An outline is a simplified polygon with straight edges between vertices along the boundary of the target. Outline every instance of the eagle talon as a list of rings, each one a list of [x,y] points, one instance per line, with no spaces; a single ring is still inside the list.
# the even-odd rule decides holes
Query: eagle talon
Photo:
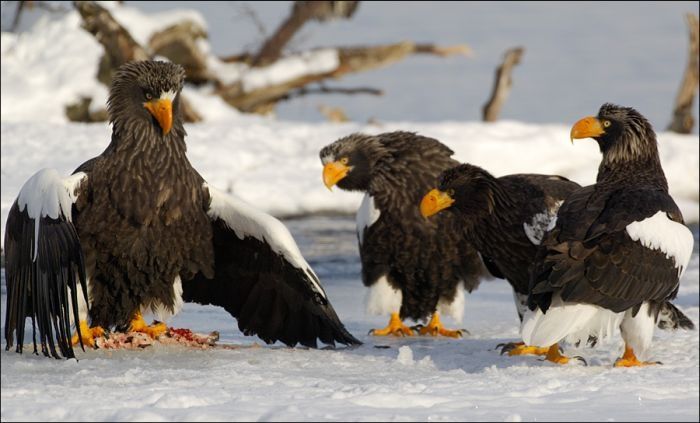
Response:
[[[403,324],[400,317],[399,318],[399,313],[391,313],[390,323],[385,328],[381,329],[371,329],[368,334],[375,336],[386,336],[390,335],[399,336],[413,336],[414,334],[413,329]]]
[[[80,331],[80,338],[77,332],[72,336],[71,341],[72,345],[77,345],[82,341],[82,345],[91,347],[96,349],[96,343],[95,338],[104,336],[105,331],[102,327],[98,326],[93,327],[89,327],[86,321],[81,320],[79,321]]]
[[[587,366],[587,362],[583,357],[579,356],[575,356],[570,358],[560,354],[560,348],[558,344],[552,344],[547,351],[545,358],[541,361],[549,361],[558,364],[565,364],[569,363],[573,359],[579,360]]]
[[[136,312],[129,326],[129,331],[140,332],[144,333],[148,335],[153,339],[156,339],[167,332],[168,330],[167,326],[161,322],[155,322],[151,325],[147,325],[142,316],[140,312]]]
[[[427,335],[436,336],[440,335],[453,338],[461,338],[463,335],[461,330],[451,330],[445,328],[440,320],[438,312],[435,312],[427,326],[423,326],[419,331],[419,335]]]
[[[663,364],[659,361],[652,362],[644,361],[639,361],[634,352],[632,348],[627,345],[625,347],[625,351],[622,357],[617,359],[614,364],[614,367],[636,367],[654,365],[658,365]]]
[[[587,361],[581,356],[574,356],[571,358],[576,359],[583,363],[583,365],[587,367],[588,365]]]
[[[513,342],[509,343],[505,343],[499,344],[496,348],[502,347],[501,351],[501,355],[508,353],[509,356],[526,355],[547,355],[549,349],[535,346],[531,346],[527,345],[523,342]]]

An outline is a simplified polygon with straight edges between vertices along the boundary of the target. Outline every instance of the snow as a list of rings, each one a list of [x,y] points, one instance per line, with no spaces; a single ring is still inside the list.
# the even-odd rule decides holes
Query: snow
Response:
[[[81,19],[77,11],[72,10],[57,18],[42,17],[29,31],[17,34],[3,32],[1,45],[2,61],[2,121],[39,121],[66,122],[65,106],[76,102],[82,97],[92,97],[91,110],[99,109],[105,105],[108,89],[96,79],[99,61],[104,49],[94,38],[80,26]],[[198,39],[197,43],[206,57],[210,72],[218,76],[226,84],[241,82],[244,92],[260,89],[272,84],[279,84],[307,75],[323,74],[334,70],[340,64],[337,49],[323,48],[290,55],[269,66],[261,68],[251,68],[244,64],[224,63],[212,53],[208,39]],[[201,14],[193,10],[177,9],[147,14],[134,7],[122,6],[112,2],[103,2],[105,6],[117,21],[123,25],[140,45],[148,47],[148,41],[153,34],[179,22],[191,21],[206,29],[206,23]],[[184,94],[197,98],[193,102],[206,120],[225,118],[237,112],[224,113],[220,110],[231,109],[214,92],[211,86],[187,87]],[[208,107],[201,102],[213,105]]]
[[[54,122],[66,122],[65,106],[77,101],[83,96],[93,98],[93,103],[105,106],[108,90],[96,78],[99,57],[102,53],[102,48],[92,36],[79,28],[80,19],[77,12],[71,12],[61,19],[53,20],[44,17],[35,25],[38,30],[16,34],[2,32],[0,79],[3,94],[0,98],[0,115],[3,121],[30,120]]]
[[[328,191],[322,181],[322,165],[317,155],[322,147],[350,133],[359,131],[373,134],[396,130],[417,131],[423,135],[436,138],[454,150],[456,159],[481,166],[498,176],[515,173],[534,173],[557,174],[567,177],[583,185],[594,183],[600,156],[596,143],[590,140],[581,140],[570,146],[568,125],[541,125],[504,121],[491,124],[476,122],[440,122],[434,123],[394,122],[377,125],[351,123],[343,124],[314,124],[280,121],[254,116],[235,115],[227,119],[206,123],[186,125],[189,159],[210,185],[224,191],[231,191],[248,203],[274,216],[289,216],[323,212],[355,214],[362,200],[363,194],[338,190]],[[91,124],[36,122],[3,122],[1,126],[2,163],[2,232],[8,210],[25,181],[40,168],[54,168],[62,175],[67,175],[85,161],[101,153],[110,141],[110,127],[104,123]],[[671,194],[683,212],[686,222],[698,222],[699,156],[697,137],[663,132],[658,135],[662,164],[669,182]]]
[[[369,329],[386,325],[386,316],[371,317],[364,314],[354,220],[350,217],[315,217],[285,221],[312,267],[316,270],[334,307],[349,330],[366,343],[356,349],[317,350],[291,349],[277,345],[254,348],[255,338],[242,336],[231,317],[221,308],[188,304],[170,324],[201,332],[220,331],[223,343],[241,345],[240,349],[189,350],[181,347],[157,345],[140,351],[79,351],[79,361],[63,361],[2,351],[2,395],[1,416],[3,421],[87,420],[110,421],[273,420],[318,421],[341,420],[364,421],[463,421],[467,420],[514,421],[553,420],[698,421],[699,331],[656,331],[650,353],[651,359],[662,361],[663,365],[632,369],[612,368],[612,363],[623,351],[619,333],[608,343],[594,349],[566,347],[567,355],[583,355],[590,364],[559,366],[541,361],[536,357],[509,357],[498,355],[495,344],[517,340],[518,321],[508,283],[496,280],[484,281],[477,291],[467,296],[464,324],[471,334],[460,340],[440,338],[377,338],[366,335]],[[698,325],[699,319],[698,248],[683,279],[676,303]]]
[[[242,80],[244,92],[249,92],[269,86],[286,82],[307,75],[315,75],[327,73],[334,70],[339,66],[340,62],[337,50],[333,49],[319,49],[288,56],[275,62],[271,65],[263,68],[257,68],[251,69],[244,73]]]
[[[185,87],[184,92],[205,119],[203,123],[186,125],[190,160],[212,187],[231,193],[264,212],[283,217],[308,216],[285,221],[306,260],[319,277],[341,320],[366,344],[354,349],[321,350],[289,349],[279,345],[256,347],[256,338],[242,336],[229,314],[217,307],[188,304],[168,324],[201,332],[220,331],[222,344],[242,346],[237,349],[192,350],[160,345],[137,351],[87,351],[77,363],[2,351],[0,416],[2,421],[85,420],[171,421],[176,420],[549,420],[699,420],[699,331],[656,332],[648,356],[665,364],[641,369],[614,369],[611,365],[623,350],[619,334],[597,349],[567,348],[566,354],[584,356],[591,365],[558,367],[531,357],[503,357],[494,348],[498,343],[518,340],[519,323],[507,282],[486,280],[476,292],[465,296],[464,325],[471,333],[463,339],[403,338],[374,338],[364,334],[387,323],[387,316],[365,315],[354,218],[337,214],[355,215],[363,195],[339,190],[328,192],[322,182],[318,152],[324,146],[353,132],[378,133],[403,129],[439,139],[455,151],[455,159],[482,166],[497,176],[515,173],[561,174],[585,185],[594,183],[600,156],[596,143],[585,139],[569,145],[570,122],[537,125],[507,120],[492,124],[457,121],[312,124],[241,115],[215,96],[211,86]],[[63,108],[83,96],[94,97],[92,108],[104,106],[108,90],[94,79],[102,47],[80,27],[76,11],[52,20],[40,20],[31,31],[1,35],[1,212],[2,238],[8,211],[24,183],[41,168],[53,168],[63,177],[107,147],[111,133],[108,124],[67,123]],[[659,132],[659,149],[671,192],[688,222],[698,222],[698,137]],[[205,26],[199,14],[180,10],[147,15],[125,6],[107,5],[115,16],[143,44],[155,32],[185,17]],[[295,77],[292,69],[247,71],[245,66],[224,64],[210,54],[210,67],[228,82],[263,84]],[[698,325],[700,293],[696,226],[693,230],[696,244],[688,270],[684,273],[676,304]],[[317,57],[297,58],[297,72],[324,72],[334,63],[332,49]],[[7,304],[3,270],[2,303]],[[597,108],[580,111],[581,116],[595,113]],[[205,51],[210,52],[207,40],[199,40]]]

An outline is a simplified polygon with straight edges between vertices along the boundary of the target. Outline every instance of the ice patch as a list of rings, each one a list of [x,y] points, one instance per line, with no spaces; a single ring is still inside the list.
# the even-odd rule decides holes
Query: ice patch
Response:
[[[397,362],[404,365],[414,365],[413,352],[409,346],[401,346],[398,351]]]

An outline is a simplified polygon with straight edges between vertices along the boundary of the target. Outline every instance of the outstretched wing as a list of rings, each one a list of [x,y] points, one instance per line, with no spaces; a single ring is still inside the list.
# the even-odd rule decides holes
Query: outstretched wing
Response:
[[[193,279],[183,282],[183,299],[187,301],[222,306],[238,320],[239,329],[247,335],[257,335],[267,343],[272,343],[278,340],[292,347],[298,343],[316,348],[318,339],[327,344],[334,345],[336,341],[345,344],[361,344],[343,326],[330,303],[316,275],[304,259],[287,228],[275,218],[259,211],[239,199],[205,185],[204,189],[208,190],[210,198],[208,213],[212,222],[215,261],[213,278],[208,278],[199,272]]]
[[[5,329],[6,349],[12,348],[16,336],[17,344],[16,351],[21,353],[23,348],[25,320],[31,316],[34,333],[34,350],[37,354],[37,326],[43,354],[57,358],[61,356],[70,358],[75,356],[71,343],[71,317],[78,322],[78,282],[82,288],[82,295],[87,299],[87,292],[83,253],[76,230],[72,223],[73,206],[87,177],[87,173],[79,172],[67,178],[62,178],[54,169],[44,169],[32,176],[23,186],[8,215],[5,238],[7,297]]]

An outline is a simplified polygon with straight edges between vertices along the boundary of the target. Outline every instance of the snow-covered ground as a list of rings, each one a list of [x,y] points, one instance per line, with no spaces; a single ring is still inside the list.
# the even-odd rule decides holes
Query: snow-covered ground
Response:
[[[323,146],[356,131],[375,133],[396,130],[416,131],[424,135],[436,138],[453,149],[457,159],[481,166],[498,176],[514,173],[539,173],[564,175],[583,185],[594,183],[600,156],[597,145],[593,140],[576,140],[573,147],[569,141],[570,125],[539,125],[505,121],[492,124],[476,122],[442,122],[432,123],[396,122],[374,125],[288,122],[252,116],[237,116],[206,123],[187,125],[188,153],[191,161],[210,184],[224,190],[230,190],[261,209],[279,216],[287,216],[321,212],[354,213],[360,204],[362,194],[326,189],[321,180],[322,168],[318,153]],[[2,230],[10,207],[23,183],[40,168],[51,167],[67,175],[85,161],[101,153],[110,141],[110,128],[104,123],[89,124],[34,122],[3,122],[0,135],[2,150],[1,182]],[[659,134],[659,149],[671,192],[688,222],[698,222],[699,152],[697,136],[686,136],[663,132]],[[596,114],[596,109],[581,114]]]
[[[252,347],[257,338],[245,337],[236,329],[235,321],[220,307],[189,305],[169,324],[202,332],[220,330],[222,343],[242,345],[239,349],[194,350],[171,346],[157,346],[137,351],[91,351],[79,354],[80,361],[62,361],[2,351],[2,402],[0,406],[2,421],[68,421],[72,420],[185,421],[225,420],[304,421],[348,420],[357,421],[522,421],[576,420],[581,421],[698,421],[699,331],[656,332],[650,357],[665,364],[646,368],[618,369],[611,366],[623,347],[619,336],[597,349],[567,348],[566,354],[582,355],[590,362],[588,367],[577,365],[559,366],[539,361],[536,357],[504,357],[494,350],[496,343],[518,339],[518,323],[509,286],[504,281],[487,280],[466,300],[464,325],[472,333],[461,340],[421,338],[378,338],[365,335],[369,329],[384,326],[386,319],[365,316],[353,219],[346,217],[314,217],[286,221],[307,259],[319,275],[336,310],[348,329],[366,344],[354,349],[319,350],[291,349],[279,345]],[[676,303],[698,325],[698,248],[683,279]],[[2,302],[6,301],[3,283]]]
[[[509,286],[504,281],[486,281],[467,299],[464,325],[472,333],[463,340],[373,338],[365,335],[369,329],[386,325],[386,319],[365,316],[353,217],[346,216],[357,209],[362,195],[340,191],[328,192],[321,181],[320,148],[353,132],[377,133],[405,129],[438,139],[454,149],[456,159],[479,165],[499,176],[519,172],[560,174],[585,185],[594,182],[600,155],[594,142],[586,139],[569,144],[570,121],[552,125],[504,121],[493,124],[473,122],[384,122],[377,124],[312,124],[243,116],[232,110],[206,88],[185,87],[185,93],[206,121],[187,126],[189,158],[211,185],[233,192],[254,205],[278,216],[307,216],[286,221],[311,266],[317,271],[342,321],[366,344],[354,349],[321,350],[289,349],[280,345],[253,347],[257,339],[241,336],[233,319],[220,308],[189,305],[169,324],[201,332],[220,331],[222,343],[244,346],[238,349],[191,350],[170,346],[158,346],[138,351],[91,351],[80,354],[80,361],[60,361],[2,351],[0,418],[4,421],[33,420],[447,420],[698,420],[699,332],[657,332],[651,356],[665,365],[639,369],[615,369],[610,367],[622,348],[619,337],[595,350],[567,348],[567,353],[586,357],[591,366],[555,366],[532,357],[504,358],[493,349],[500,342],[518,339],[518,326]],[[65,123],[64,106],[82,95],[95,96],[94,108],[103,106],[107,89],[94,80],[100,48],[80,27],[78,17],[72,12],[54,21],[45,20],[21,35],[2,33],[2,88],[0,121],[2,238],[7,214],[23,183],[40,168],[51,167],[66,175],[86,160],[102,152],[110,140],[110,129],[105,123],[85,124]],[[699,156],[697,135],[659,134],[659,148],[671,191],[689,222],[698,222]],[[109,6],[142,43],[154,31],[184,16],[200,22],[197,13],[169,12],[148,16],[127,7]],[[691,266],[683,278],[677,303],[698,325],[699,311],[698,256],[696,247]],[[256,83],[281,75],[256,74]],[[311,69],[326,63],[325,59],[306,63]],[[7,301],[3,273],[2,306]],[[580,110],[581,118],[598,110]],[[234,78],[234,70],[221,68]]]

